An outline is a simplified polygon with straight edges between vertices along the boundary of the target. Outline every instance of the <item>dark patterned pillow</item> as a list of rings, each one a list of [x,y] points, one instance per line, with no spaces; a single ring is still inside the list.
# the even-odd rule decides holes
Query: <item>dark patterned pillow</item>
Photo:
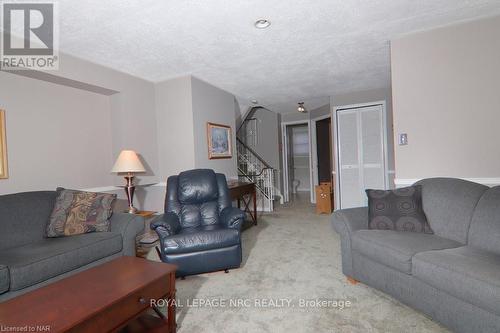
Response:
[[[47,226],[46,231],[47,237],[54,237],[67,236],[100,231],[109,231],[110,227],[109,219],[112,214],[112,203],[117,198],[115,194],[85,192],[81,191],[58,188],[56,202]]]
[[[422,188],[421,184],[413,186],[391,190],[365,190],[368,197],[369,219],[369,229],[389,230],[427,233],[433,234],[422,207],[422,200],[421,196]]]

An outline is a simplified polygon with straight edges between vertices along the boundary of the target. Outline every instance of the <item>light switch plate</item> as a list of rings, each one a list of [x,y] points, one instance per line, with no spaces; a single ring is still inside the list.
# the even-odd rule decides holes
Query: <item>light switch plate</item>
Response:
[[[403,133],[399,134],[399,145],[401,146],[405,145],[408,145],[408,140],[407,133]]]

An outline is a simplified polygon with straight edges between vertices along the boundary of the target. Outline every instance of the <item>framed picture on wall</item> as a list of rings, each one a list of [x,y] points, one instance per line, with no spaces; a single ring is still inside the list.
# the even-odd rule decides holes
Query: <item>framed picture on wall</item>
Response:
[[[0,179],[3,179],[8,178],[7,160],[6,135],[5,114],[5,110],[0,110]]]
[[[232,136],[231,127],[224,125],[212,123],[208,122],[207,127],[208,155],[209,159],[213,159],[232,158]]]

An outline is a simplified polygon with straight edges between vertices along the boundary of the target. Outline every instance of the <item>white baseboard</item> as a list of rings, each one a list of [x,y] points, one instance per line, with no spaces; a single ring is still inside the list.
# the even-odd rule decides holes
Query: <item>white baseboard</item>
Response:
[[[463,178],[455,177],[457,178],[477,183],[492,187],[500,185],[500,178]],[[394,179],[395,186],[398,188],[399,187],[410,186],[424,178],[407,179],[403,179],[397,178],[398,179]]]

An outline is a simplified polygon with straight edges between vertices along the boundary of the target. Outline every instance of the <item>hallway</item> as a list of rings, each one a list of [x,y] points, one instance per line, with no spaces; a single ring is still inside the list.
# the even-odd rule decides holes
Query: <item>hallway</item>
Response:
[[[313,214],[315,209],[315,205],[310,202],[310,191],[299,191],[296,193],[290,193],[290,201],[285,203],[281,206],[280,204],[276,205],[276,213],[286,214],[288,212],[309,212]]]

